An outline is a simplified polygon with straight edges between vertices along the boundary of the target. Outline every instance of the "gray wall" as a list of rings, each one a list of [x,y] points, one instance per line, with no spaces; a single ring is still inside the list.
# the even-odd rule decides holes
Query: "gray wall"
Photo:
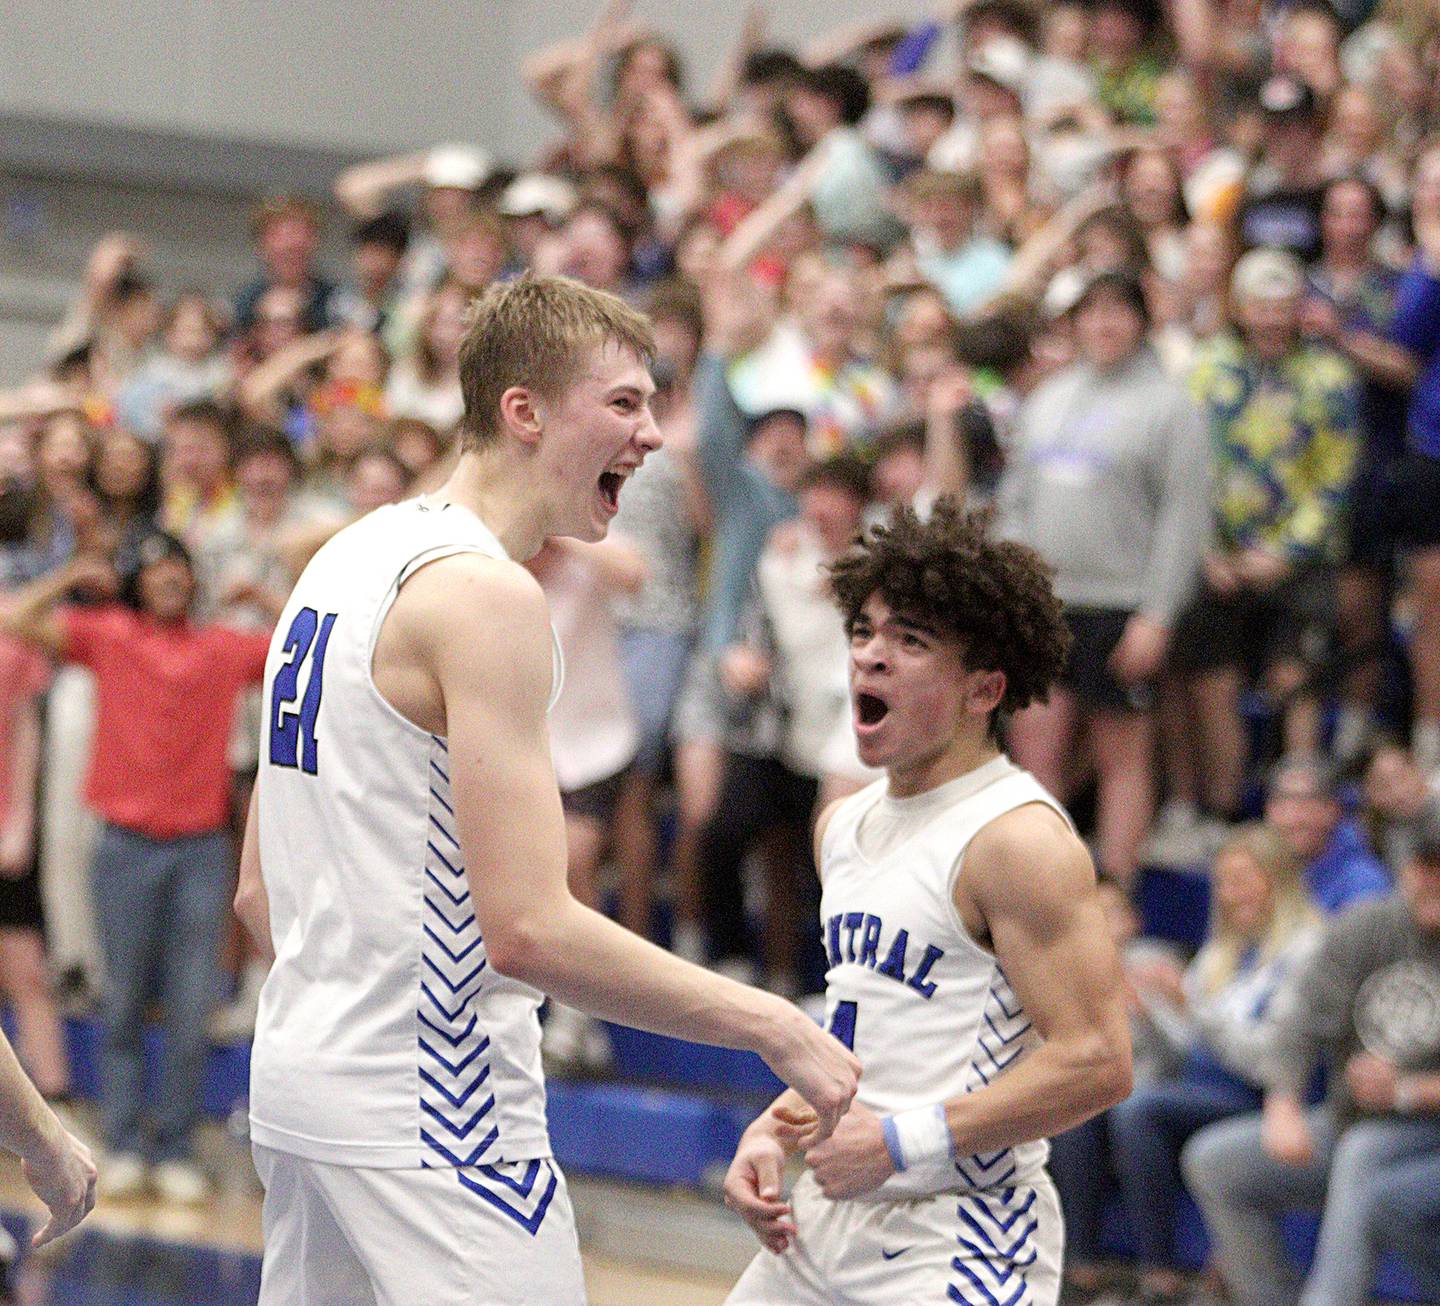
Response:
[[[480,140],[507,157],[523,158],[544,142],[549,128],[518,82],[518,65],[525,52],[585,29],[598,0],[409,0],[357,5],[347,0],[6,0],[0,27],[0,115],[109,125],[204,138],[239,139],[347,152],[387,151],[452,138]],[[669,34],[682,48],[700,87],[737,31],[743,10],[740,0],[711,4],[637,0],[637,17]],[[927,10],[921,0],[895,0],[879,9],[866,0],[771,0],[771,27],[778,39],[795,39],[847,20],[882,13],[916,16]]]

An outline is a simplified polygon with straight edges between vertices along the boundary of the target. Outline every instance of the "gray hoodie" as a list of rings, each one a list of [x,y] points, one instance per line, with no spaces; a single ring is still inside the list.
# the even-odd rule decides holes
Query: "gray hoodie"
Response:
[[[1034,547],[1056,570],[1055,590],[1066,606],[1136,610],[1170,626],[1191,594],[1210,533],[1212,516],[1210,443],[1203,421],[1183,387],[1166,373],[1153,349],[1145,344],[1128,361],[1105,373],[1084,362],[1070,366],[1041,385],[1022,406],[998,496],[1000,533]]]

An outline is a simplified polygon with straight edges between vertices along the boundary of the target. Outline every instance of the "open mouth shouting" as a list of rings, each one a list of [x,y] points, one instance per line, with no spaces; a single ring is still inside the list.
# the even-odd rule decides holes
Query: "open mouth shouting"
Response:
[[[618,510],[621,489],[633,471],[633,466],[619,469],[611,469],[601,474],[598,479],[598,489],[602,505],[608,516],[613,516]]]
[[[874,733],[883,723],[889,712],[889,704],[883,697],[871,691],[857,691],[854,696],[854,721],[857,738],[862,741]]]

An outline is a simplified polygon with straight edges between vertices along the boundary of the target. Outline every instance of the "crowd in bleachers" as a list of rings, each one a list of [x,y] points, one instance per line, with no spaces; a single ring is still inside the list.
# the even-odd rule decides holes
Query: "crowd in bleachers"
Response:
[[[753,5],[709,86],[694,85],[669,39],[611,0],[585,33],[528,58],[522,76],[558,125],[543,158],[504,158],[503,142],[442,145],[348,168],[325,206],[294,195],[256,200],[254,279],[223,300],[172,285],[139,231],[101,240],[47,357],[0,395],[0,967],[29,1070],[52,1098],[69,1092],[58,1001],[98,1000],[105,1027],[101,1096],[110,1194],[204,1195],[191,1153],[207,1034],[241,1036],[262,973],[230,926],[231,856],[259,759],[259,679],[269,630],[300,567],[347,520],[443,481],[464,409],[457,367],[469,300],[497,278],[564,272],[648,309],[657,327],[654,409],[666,443],[634,478],[603,546],[554,541],[534,560],[569,668],[551,723],[576,894],[683,953],[798,996],[822,986],[810,828],[817,804],[870,782],[850,737],[845,640],[822,569],[888,507],[957,495],[1047,558],[1075,640],[1069,667],[1049,701],[1006,723],[1008,749],[1081,817],[1123,951],[1142,1069],[1133,1098],[1055,1145],[1054,1165],[1071,1220],[1066,1290],[1081,1301],[1110,1290],[1095,1174],[1111,1174],[1129,1217],[1145,1300],[1185,1298],[1173,1230],[1183,1185],[1201,1201],[1234,1301],[1300,1301],[1273,1229],[1281,1207],[1328,1204],[1306,1304],[1364,1301],[1381,1248],[1398,1246],[1440,1300],[1440,399],[1440,12],[1421,0],[948,0],[928,21],[866,23],[784,47]],[[1195,958],[1140,934],[1137,887],[1156,862],[1212,875],[1212,920]],[[555,1066],[605,1063],[604,1029],[554,1008],[545,1047]],[[158,1109],[145,1111],[142,1024],[158,1000],[168,1037]],[[324,224],[349,230],[346,263],[321,263]],[[1310,1077],[1329,1058],[1323,1100]]]

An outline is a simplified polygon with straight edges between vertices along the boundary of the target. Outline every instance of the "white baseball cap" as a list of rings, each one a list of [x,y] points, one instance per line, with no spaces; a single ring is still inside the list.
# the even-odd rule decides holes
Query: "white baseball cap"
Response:
[[[478,147],[459,143],[446,143],[434,147],[429,151],[424,168],[424,181],[429,187],[477,190],[485,181],[492,171],[492,162],[488,153]]]
[[[1016,38],[998,34],[985,42],[966,61],[966,69],[972,74],[983,77],[1018,95],[1024,93],[1029,75],[1031,58],[1028,48]]]
[[[1234,269],[1231,280],[1231,293],[1237,299],[1257,299],[1274,300],[1285,299],[1300,295],[1305,287],[1303,264],[1292,254],[1275,248],[1257,248],[1241,256]]]
[[[505,189],[497,205],[499,213],[508,217],[521,217],[540,213],[551,223],[561,222],[574,207],[577,197],[576,187],[563,178],[543,173],[527,173],[515,178]]]

